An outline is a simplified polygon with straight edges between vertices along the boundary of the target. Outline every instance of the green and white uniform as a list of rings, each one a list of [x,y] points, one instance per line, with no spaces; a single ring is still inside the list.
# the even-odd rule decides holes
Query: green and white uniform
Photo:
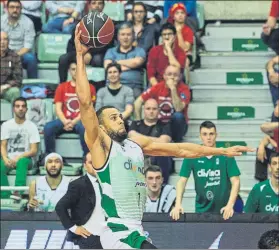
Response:
[[[235,159],[224,156],[215,156],[211,157],[205,157],[194,159],[184,159],[180,172],[180,176],[188,178],[190,177],[191,172],[193,172],[194,179],[195,183],[196,199],[196,213],[202,213],[207,212],[220,213],[220,209],[226,205],[228,201],[230,196],[231,186],[230,178],[235,176],[239,176],[240,172]]]
[[[272,186],[269,179],[265,181],[256,184],[253,188],[248,197],[244,210],[245,213],[273,213],[278,214],[279,210],[279,193],[276,193]]]
[[[134,248],[140,248],[142,242],[146,240],[141,223],[145,206],[147,194],[146,189],[146,185],[144,175],[144,158],[142,150],[138,144],[128,139],[125,139],[122,144],[112,141],[112,143],[107,161],[102,169],[97,169],[98,177],[100,182],[102,199],[101,204],[107,218],[105,231],[101,234],[100,238],[103,248],[129,249]]]

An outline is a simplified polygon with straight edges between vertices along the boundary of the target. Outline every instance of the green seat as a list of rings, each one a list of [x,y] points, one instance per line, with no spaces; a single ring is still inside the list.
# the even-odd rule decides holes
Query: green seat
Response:
[[[41,70],[45,69],[54,70],[58,70],[58,63],[39,63],[38,66],[39,71],[41,68]]]
[[[203,28],[205,24],[205,18],[204,9],[204,5],[201,3],[197,2],[197,17],[199,25],[199,29],[203,29]]]
[[[0,4],[0,16],[4,15],[4,7],[2,1]]]
[[[100,67],[93,67],[87,66],[86,68],[87,76],[88,80],[93,80],[95,82],[104,81],[105,79],[105,69]],[[69,73],[68,75],[68,81],[72,80],[71,79],[71,77]]]
[[[8,121],[6,120],[12,119],[13,115],[12,110],[12,104],[4,99],[0,99],[1,110],[0,119],[1,122]]]
[[[53,85],[53,84],[57,85],[57,81],[49,79],[23,79],[22,84],[25,85],[38,85],[38,84]]]
[[[28,202],[28,200],[27,199],[23,199],[18,202],[12,199],[2,199],[0,200],[1,204],[1,211],[5,210],[6,211],[24,211],[24,209],[26,206]]]
[[[38,172],[38,168],[37,167],[33,167],[27,171],[27,175],[36,175]],[[16,175],[16,169],[12,169],[8,174],[9,175]]]
[[[64,34],[40,34],[39,38],[38,39],[38,58],[40,62],[58,62],[59,58],[61,55],[66,53],[66,50],[68,42],[71,36],[72,35]]]
[[[112,20],[117,21],[124,21],[125,19],[125,13],[124,4],[120,2],[106,2],[103,12],[109,16]]]

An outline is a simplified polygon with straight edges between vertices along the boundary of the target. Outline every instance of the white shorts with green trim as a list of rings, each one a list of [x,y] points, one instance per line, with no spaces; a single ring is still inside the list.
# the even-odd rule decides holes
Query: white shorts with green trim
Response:
[[[107,222],[106,221],[106,226],[104,230],[100,236],[100,240],[103,248],[106,249],[140,249],[142,243],[147,239],[144,232],[141,221],[137,221],[127,220],[115,218],[109,218]]]

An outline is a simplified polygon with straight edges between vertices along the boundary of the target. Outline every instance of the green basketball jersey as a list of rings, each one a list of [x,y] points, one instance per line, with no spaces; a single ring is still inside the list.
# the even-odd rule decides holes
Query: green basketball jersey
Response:
[[[270,182],[270,180],[266,180],[255,185],[249,195],[244,209],[245,213],[277,213],[278,215],[279,209],[279,194],[275,192]]]
[[[102,169],[97,170],[98,176],[100,182],[102,199],[101,204],[102,207],[105,212],[107,218],[113,218],[126,219],[136,221],[141,221],[143,214],[146,201],[146,185],[144,175],[144,158],[142,150],[138,144],[126,138],[122,144],[112,141],[112,143],[107,161]]]
[[[231,189],[231,185],[230,178],[234,176],[239,176],[240,172],[236,162],[234,158],[230,158],[223,156],[214,156],[210,158],[205,157],[194,159],[184,159],[180,172],[180,176],[188,178],[190,177],[191,172],[193,172],[194,179],[195,183],[196,199],[196,213],[213,212],[220,213],[220,209],[226,205],[229,199]]]

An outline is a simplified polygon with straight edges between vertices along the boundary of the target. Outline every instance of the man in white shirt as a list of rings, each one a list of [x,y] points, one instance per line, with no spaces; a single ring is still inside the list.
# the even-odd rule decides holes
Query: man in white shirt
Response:
[[[145,177],[148,190],[148,195],[146,203],[145,212],[164,213],[169,213],[174,205],[175,204],[176,196],[176,191],[174,186],[167,184],[163,184],[163,180],[162,171],[160,167],[156,165],[150,165],[145,171]]]
[[[64,196],[67,191],[70,180],[68,177],[62,175],[61,173],[63,166],[63,161],[62,156],[56,153],[51,153],[45,157],[45,168],[47,173],[46,176],[41,176],[34,180],[30,183],[29,194],[29,200],[28,207],[36,211],[43,212],[53,212],[58,201]]]
[[[16,169],[16,173],[15,186],[26,186],[27,171],[32,166],[33,162],[32,158],[36,156],[38,149],[38,143],[40,142],[40,138],[38,130],[34,123],[26,119],[27,107],[27,103],[25,98],[19,97],[13,103],[14,118],[7,121],[2,124],[1,129],[1,186],[9,186],[8,178],[7,177],[7,173],[13,169]],[[9,191],[1,191],[1,198],[9,198],[11,194]],[[20,199],[20,192],[14,192],[13,197]]]
[[[91,154],[89,153],[85,156],[84,165],[87,172],[85,175],[69,183],[69,187],[67,192],[57,204],[55,209],[65,229],[69,229],[68,237],[68,241],[71,241],[78,245],[82,249],[102,249],[99,236],[102,232],[105,219],[101,206],[101,198],[98,181],[92,165]],[[69,214],[68,209],[71,213]]]

